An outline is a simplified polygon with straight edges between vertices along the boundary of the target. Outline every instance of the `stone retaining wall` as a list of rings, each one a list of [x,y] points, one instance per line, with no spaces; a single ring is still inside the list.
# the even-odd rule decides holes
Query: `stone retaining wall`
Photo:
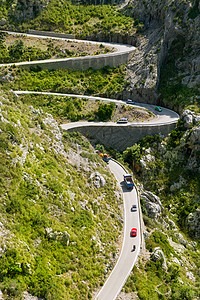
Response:
[[[117,67],[121,65],[126,64],[132,55],[133,50],[122,52],[117,52],[103,55],[99,55],[80,57],[69,58],[52,60],[41,61],[35,62],[16,63],[14,64],[18,66],[26,69],[32,67],[38,67],[42,69],[48,69],[53,70],[60,69],[64,69],[69,68],[67,69],[82,70],[87,70],[88,68],[97,69],[104,68],[102,67],[108,66],[113,67]]]
[[[46,31],[32,30],[28,30],[27,33],[30,34],[42,36],[57,37],[61,38],[74,39],[76,38],[76,36],[71,34],[67,34],[54,32]]]
[[[150,124],[152,125],[135,125],[125,126],[121,125],[117,126],[90,126],[89,123],[87,127],[79,127],[67,130],[70,131],[78,131],[82,134],[88,137],[93,138],[98,142],[106,146],[111,147],[119,151],[124,151],[126,148],[131,146],[147,135],[151,135],[160,134],[166,137],[177,124],[173,123],[172,124],[156,125]]]

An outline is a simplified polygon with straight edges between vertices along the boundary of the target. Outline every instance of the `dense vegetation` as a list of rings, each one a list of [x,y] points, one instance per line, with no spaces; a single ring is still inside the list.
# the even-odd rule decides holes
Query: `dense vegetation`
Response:
[[[89,147],[89,143],[78,134],[66,134],[62,137],[56,124],[50,115],[43,113],[41,109],[34,109],[25,105],[13,95],[6,92],[0,96],[2,117],[0,123],[1,130],[0,153],[0,193],[1,241],[0,288],[8,299],[21,299],[22,291],[27,290],[32,294],[47,299],[90,299],[93,291],[100,281],[104,277],[105,265],[110,263],[115,255],[115,242],[118,237],[121,227],[119,205],[115,200],[114,193],[115,186],[112,176],[99,157]],[[106,185],[98,188],[93,184],[91,173],[98,171],[106,180]],[[79,145],[79,155],[77,151],[77,145]],[[109,205],[109,212],[105,212]]]
[[[127,17],[118,10],[113,6],[109,5],[73,5],[68,1],[51,0],[47,6],[35,19],[31,20],[26,20],[24,23],[23,20],[18,20],[13,16],[12,20],[12,13],[10,13],[10,22],[16,26],[21,30],[31,29],[55,31],[63,32],[71,34],[74,34],[78,37],[95,36],[99,34],[105,36],[117,33],[125,34],[125,35],[134,33],[137,27],[142,24],[137,24],[137,26],[134,26],[134,21],[132,17]],[[4,4],[4,12],[6,17],[9,8],[9,4],[8,7]]]
[[[125,80],[125,67],[123,66],[116,68],[105,67],[99,70],[95,70],[89,69],[85,71],[63,70],[51,70],[53,71],[36,69],[26,70],[20,69],[13,66],[1,71],[2,75],[5,74],[11,74],[14,76],[15,80],[9,83],[10,87],[16,90],[48,91],[57,92],[77,94],[96,95],[107,96],[111,95],[114,96],[120,95],[120,93],[127,84]]]

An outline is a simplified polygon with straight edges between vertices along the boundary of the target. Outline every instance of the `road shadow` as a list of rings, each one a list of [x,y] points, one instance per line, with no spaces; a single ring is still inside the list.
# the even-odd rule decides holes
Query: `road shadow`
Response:
[[[123,193],[128,193],[132,192],[132,191],[134,188],[135,187],[131,188],[128,189],[125,184],[123,180],[122,182],[121,180],[120,185],[122,189]]]

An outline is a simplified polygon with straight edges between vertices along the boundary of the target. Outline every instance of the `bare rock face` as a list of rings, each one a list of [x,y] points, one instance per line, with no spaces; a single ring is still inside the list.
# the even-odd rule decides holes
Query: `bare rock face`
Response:
[[[11,7],[10,11],[13,16],[18,20],[29,19],[31,19],[37,16],[47,5],[49,1],[50,0],[15,0]]]
[[[182,119],[184,123],[184,125],[187,129],[192,127],[193,126],[194,116],[193,112],[189,110],[185,110],[182,115]]]
[[[189,214],[186,220],[186,226],[188,230],[190,235],[195,238],[198,239],[200,238],[200,208],[197,208],[195,212]]]
[[[200,76],[199,72],[200,68],[199,41],[200,31],[200,15],[191,16],[191,10],[194,9],[195,1],[188,1],[174,0],[173,2],[169,0],[150,0],[146,1],[136,0],[130,0],[129,4],[126,8],[126,13],[131,16],[144,22],[145,28],[137,37],[137,49],[133,57],[128,66],[127,75],[127,79],[130,83],[123,96],[129,97],[133,97],[139,102],[145,99],[146,102],[155,104],[159,97],[157,92],[157,88],[160,78],[160,70],[163,63],[173,42],[174,41],[182,36],[184,40],[182,47],[184,59],[178,60],[176,61],[176,65],[182,77],[182,84],[186,85],[190,88],[197,87],[200,82]]]
[[[151,218],[156,219],[161,213],[162,208],[163,208],[159,197],[148,191],[143,191],[143,193],[141,195],[141,200],[143,203],[145,208],[146,208],[148,216]]]
[[[166,259],[164,254],[160,247],[155,247],[157,248],[154,248],[152,253],[151,255],[151,259],[156,262],[157,261],[163,261],[162,266],[163,269],[166,270],[167,270],[167,268]]]

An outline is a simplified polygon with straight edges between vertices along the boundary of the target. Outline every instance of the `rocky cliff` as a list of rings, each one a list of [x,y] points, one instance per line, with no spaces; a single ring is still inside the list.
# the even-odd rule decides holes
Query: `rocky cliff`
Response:
[[[138,49],[137,53],[129,63],[127,77],[130,83],[129,89],[125,91],[125,95],[135,97],[137,100],[155,102],[158,97],[157,89],[160,79],[161,66],[166,63],[166,59],[173,42],[181,39],[182,43],[179,46],[179,55],[174,57],[177,70],[177,74],[180,79],[181,76],[181,84],[185,85],[190,88],[193,87],[199,87],[200,81],[200,44],[199,40],[200,32],[200,5],[198,0],[194,1],[167,0],[163,1],[157,0],[148,0],[144,1],[136,0],[131,0],[125,9],[125,13],[132,16],[136,19],[142,20],[145,25],[145,30],[137,35],[138,43]]]

